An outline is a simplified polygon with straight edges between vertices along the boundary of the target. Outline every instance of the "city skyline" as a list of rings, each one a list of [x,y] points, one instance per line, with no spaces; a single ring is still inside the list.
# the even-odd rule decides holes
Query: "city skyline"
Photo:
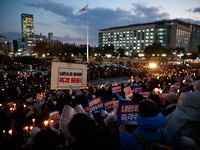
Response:
[[[168,19],[178,19],[182,20],[186,22],[192,22],[196,24],[200,24],[200,0],[194,0],[191,1],[187,0],[181,0],[175,1],[169,0],[166,2],[160,2],[159,0],[143,1],[134,1],[125,0],[127,1],[113,0],[107,1],[103,0],[99,2],[100,1],[94,1],[78,0],[74,1],[60,0],[55,1],[45,0],[28,0],[30,1],[21,0],[17,1],[13,0],[5,1],[7,0],[1,0],[0,11],[1,15],[0,16],[1,21],[0,26],[0,35],[4,36],[9,40],[13,40],[22,37],[21,24],[21,17],[20,19],[22,13],[28,14],[32,14],[34,18],[34,34],[39,34],[41,33],[47,37],[49,32],[53,33],[54,39],[58,39],[64,42],[80,44],[86,44],[87,20],[87,13],[82,14],[78,15],[79,10],[83,8],[89,1],[89,44],[93,46],[98,46],[98,30],[106,28],[121,26],[139,23],[144,23],[161,20]]]

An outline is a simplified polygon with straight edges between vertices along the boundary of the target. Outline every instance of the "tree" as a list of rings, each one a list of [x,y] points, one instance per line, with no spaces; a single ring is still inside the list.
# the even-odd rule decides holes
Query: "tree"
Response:
[[[118,51],[118,55],[119,53],[121,57],[124,57],[125,55],[124,56],[125,50],[120,48],[116,51]]]
[[[151,54],[156,54],[157,56],[157,54],[161,55],[162,54],[166,54],[167,52],[165,48],[163,48],[165,47],[160,44],[162,43],[156,44],[158,43],[153,43],[153,45],[147,46],[144,51],[144,52],[147,57],[151,57],[153,55]]]

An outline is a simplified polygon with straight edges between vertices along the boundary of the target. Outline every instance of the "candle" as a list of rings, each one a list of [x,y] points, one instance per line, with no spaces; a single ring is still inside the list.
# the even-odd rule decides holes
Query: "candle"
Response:
[[[35,119],[34,118],[32,119],[33,125],[34,127],[35,125]]]
[[[2,107],[2,104],[0,104],[0,107]]]
[[[53,126],[54,120],[49,121],[51,122],[51,126]]]
[[[177,89],[177,93],[179,93],[179,89]]]
[[[158,88],[155,88],[155,94],[158,94]]]
[[[30,130],[34,129],[33,128],[33,126],[30,126]]]
[[[26,106],[27,105],[23,105],[24,109]]]
[[[44,122],[44,126],[47,127],[48,125],[48,120],[45,120]]]
[[[5,134],[5,130],[3,130],[4,135]]]
[[[27,127],[26,125],[25,130],[28,131],[28,126]]]
[[[12,134],[12,130],[9,130],[8,132],[11,136]]]

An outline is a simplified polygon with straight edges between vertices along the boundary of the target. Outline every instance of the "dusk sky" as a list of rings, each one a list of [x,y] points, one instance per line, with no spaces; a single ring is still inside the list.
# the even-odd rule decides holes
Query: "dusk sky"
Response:
[[[144,23],[167,19],[179,19],[188,22],[192,22],[200,25],[200,0],[149,0],[147,1],[139,0],[78,0],[11,0],[0,0],[0,35],[4,36],[9,40],[13,40],[22,37],[21,30],[21,14],[24,13],[33,15],[34,23],[34,34],[41,34],[47,36],[49,32],[52,32],[54,36],[54,39],[58,39],[64,42],[73,43],[75,42],[76,45],[82,44],[86,44],[87,30],[87,13],[85,13],[78,15],[80,9],[86,6],[88,1],[89,25],[89,41],[90,45],[94,46],[98,46],[98,30],[107,28],[127,25],[139,23]]]

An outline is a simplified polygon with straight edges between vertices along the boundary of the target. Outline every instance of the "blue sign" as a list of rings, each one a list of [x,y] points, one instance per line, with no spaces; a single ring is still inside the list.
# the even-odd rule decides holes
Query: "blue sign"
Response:
[[[118,94],[122,94],[122,87],[120,86],[112,86],[111,89],[112,95],[114,95],[118,93]]]
[[[131,125],[137,125],[136,120],[137,116],[139,116],[139,111],[138,106],[139,108],[139,102],[132,101],[128,101],[122,100],[120,102],[119,100],[118,115],[118,124]]]
[[[113,109],[113,104],[115,100],[106,100],[108,101],[104,101],[104,109],[108,112],[112,111]]]
[[[143,88],[141,87],[134,87],[132,91],[132,92],[137,93],[138,93],[143,91]]]
[[[90,99],[88,100],[89,112],[92,114],[100,113],[103,109],[103,99],[101,96],[96,98]]]
[[[76,91],[75,94],[77,96],[82,96],[83,94],[83,92],[81,91]]]

